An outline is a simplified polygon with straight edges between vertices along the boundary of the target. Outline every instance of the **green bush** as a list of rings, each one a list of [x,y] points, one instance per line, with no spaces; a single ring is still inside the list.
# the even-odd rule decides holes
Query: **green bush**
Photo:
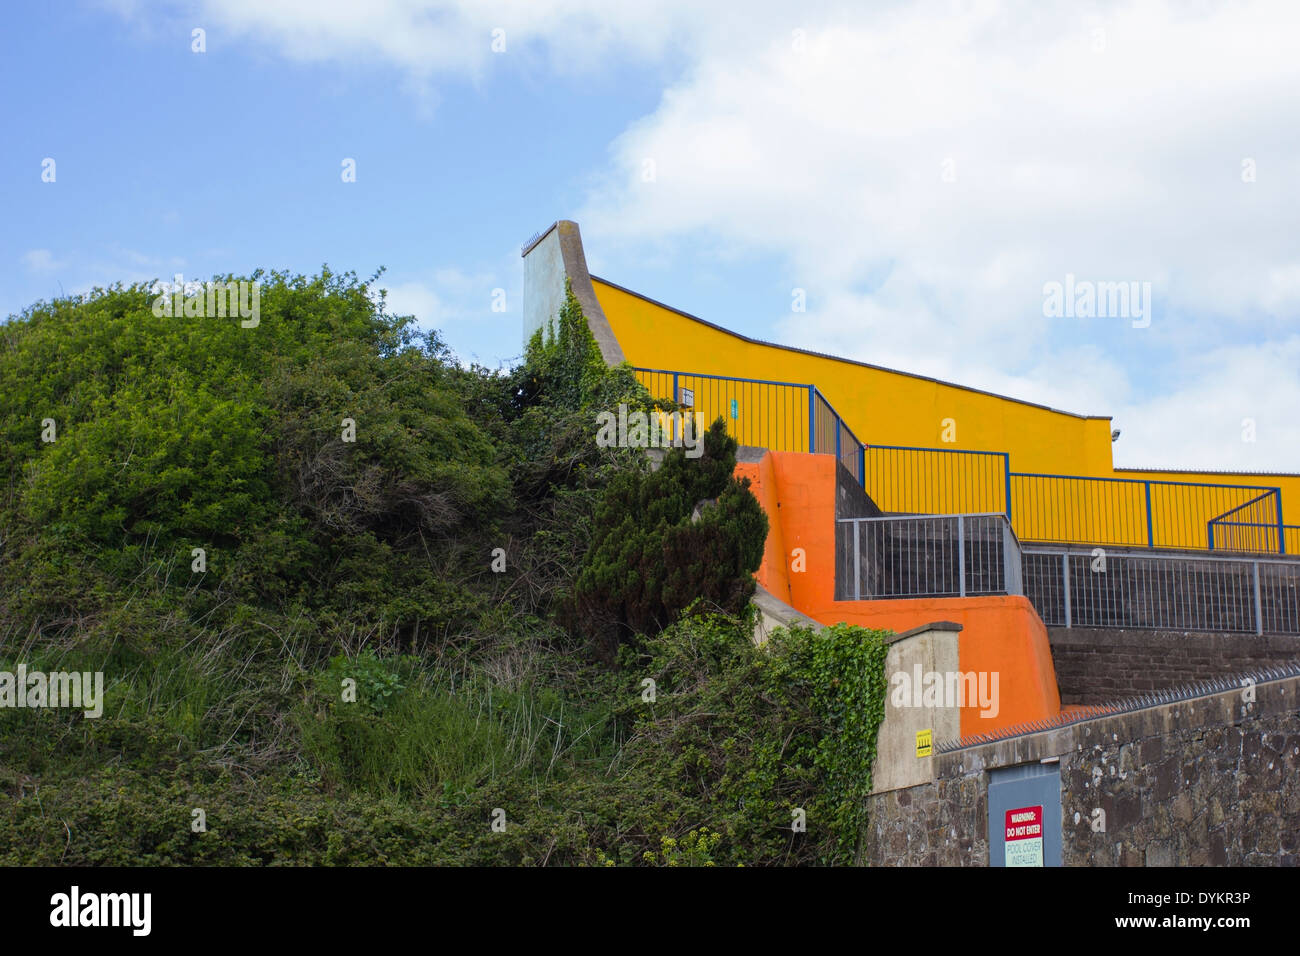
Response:
[[[670,449],[658,471],[624,470],[613,477],[594,515],[592,542],[575,585],[574,604],[579,629],[590,638],[601,655],[612,660],[619,645],[667,627],[687,607],[696,603],[722,613],[739,614],[755,592],[753,574],[761,563],[768,527],[767,517],[749,489],[748,479],[734,478],[736,444],[719,417],[703,436],[701,456],[688,459],[682,446]]]
[[[719,864],[851,863],[862,826],[886,692],[884,633],[842,624],[817,631],[806,628],[779,629],[762,649],[751,644],[752,616],[687,618],[646,642],[650,656],[641,672],[655,681],[657,701],[639,707],[635,730],[622,755],[628,774],[648,797],[647,826],[657,821],[663,835],[679,838],[704,823],[722,839],[710,852]],[[807,833],[793,830],[795,810],[803,810]]]
[[[470,865],[723,865],[843,862],[857,836],[884,693],[879,637],[852,628],[778,635],[764,651],[752,646],[749,601],[767,519],[734,470],[735,445],[715,423],[696,461],[675,451],[652,473],[642,450],[598,447],[596,413],[612,408],[679,410],[649,396],[628,367],[607,368],[571,293],[547,338],[533,337],[521,366],[502,372],[458,364],[435,335],[416,334],[410,318],[389,315],[374,283],[323,270],[316,278],[262,273],[261,323],[242,329],[238,319],[154,318],[145,286],[118,287],[36,305],[0,326],[0,668],[99,671],[105,676],[103,717],[56,709],[9,711],[0,722],[0,864],[159,865],[413,864]],[[807,812],[808,834],[790,832],[790,809]],[[642,701],[642,679],[659,683],[655,702]],[[43,419],[56,420],[57,440],[41,442]],[[494,809],[507,812],[505,833],[490,829]],[[191,829],[194,809],[206,811],[207,833]],[[341,697],[344,678],[356,680],[356,703]],[[343,418],[356,421],[356,442],[344,441]]]

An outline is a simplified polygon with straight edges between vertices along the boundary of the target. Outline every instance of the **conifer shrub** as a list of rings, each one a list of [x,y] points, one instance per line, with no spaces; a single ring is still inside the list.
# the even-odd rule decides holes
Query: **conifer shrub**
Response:
[[[749,489],[749,480],[733,477],[737,440],[727,435],[721,417],[703,435],[702,454],[692,460],[681,446],[670,450],[656,471],[627,470],[614,475],[594,514],[592,542],[575,585],[574,602],[578,625],[604,659],[612,659],[620,645],[668,627],[689,605],[727,614],[739,614],[755,592],[753,574],[761,563],[768,527],[767,517]]]

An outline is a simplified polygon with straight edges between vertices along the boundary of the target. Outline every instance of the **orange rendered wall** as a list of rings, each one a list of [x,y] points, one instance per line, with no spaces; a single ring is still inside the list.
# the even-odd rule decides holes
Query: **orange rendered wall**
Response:
[[[756,577],[759,582],[767,591],[780,600],[793,606],[786,569],[784,539],[784,533],[778,518],[778,495],[772,457],[769,453],[757,463],[738,463],[735,469],[736,476],[749,479],[751,483],[750,489],[762,506],[769,518],[769,530],[765,544],[763,562]]]
[[[982,733],[1056,715],[1062,710],[1046,628],[1028,599],[1020,595],[958,598],[913,599],[867,602],[834,602],[833,607],[803,611],[824,624],[843,622],[873,629],[885,629],[899,632],[937,621],[951,621],[962,625],[959,640],[959,665],[962,672],[998,673],[999,709],[995,717],[981,717],[979,707],[962,707],[960,718],[962,735]]]
[[[835,558],[835,461],[832,456],[769,451],[758,464],[737,464],[736,474],[751,477],[752,486],[772,525],[757,580],[772,593],[824,625],[843,623],[898,632],[937,621],[951,621],[962,625],[959,641],[959,665],[964,672],[999,673],[999,711],[995,717],[981,718],[977,706],[961,709],[961,733],[981,733],[1058,715],[1061,706],[1046,628],[1028,600],[1022,596],[1003,596],[872,601],[834,601]],[[796,549],[803,549],[803,571],[798,570]]]

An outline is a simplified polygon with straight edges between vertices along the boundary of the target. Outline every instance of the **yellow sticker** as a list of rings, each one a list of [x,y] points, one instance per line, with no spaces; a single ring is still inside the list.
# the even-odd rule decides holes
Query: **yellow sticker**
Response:
[[[921,758],[931,756],[932,752],[932,730],[930,729],[916,731],[916,757]]]

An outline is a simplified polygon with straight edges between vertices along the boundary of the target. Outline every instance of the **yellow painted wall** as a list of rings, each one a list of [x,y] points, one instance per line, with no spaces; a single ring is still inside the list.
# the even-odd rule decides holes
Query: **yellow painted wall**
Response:
[[[594,278],[595,295],[629,363],[633,366],[816,385],[857,436],[868,445],[896,445],[1007,452],[1014,472],[1281,487],[1285,520],[1300,525],[1300,476],[1116,471],[1112,466],[1110,417],[1081,416],[896,371],[873,368],[840,359],[751,342]],[[1073,487],[1041,481],[1035,488],[1035,513],[1012,514],[1020,537],[1138,545],[1146,544],[1144,492],[1141,485]],[[792,389],[757,389],[741,397],[733,420],[729,400],[703,379],[690,383],[684,378],[678,383],[696,389],[696,406],[709,420],[721,413],[742,442],[782,450],[807,450],[807,397]],[[1199,517],[1184,512],[1181,492],[1172,488],[1158,491],[1155,512],[1179,517],[1179,530],[1156,528],[1157,547],[1203,547]],[[782,434],[763,434],[757,423],[760,404],[779,402],[789,415],[761,417],[782,420]],[[1053,505],[1065,499],[1090,502],[1063,530],[1065,509]],[[955,442],[942,442],[945,418],[955,423]],[[648,385],[660,396],[672,394],[666,379]],[[1013,488],[1013,501],[1027,500],[1029,487]],[[1230,507],[1240,500],[1225,492]]]

